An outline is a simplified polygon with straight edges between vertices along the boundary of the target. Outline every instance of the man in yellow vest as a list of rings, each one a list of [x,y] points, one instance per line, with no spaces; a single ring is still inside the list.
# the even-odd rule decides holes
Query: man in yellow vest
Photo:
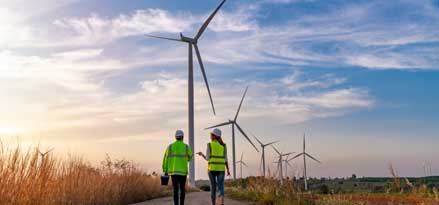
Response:
[[[165,152],[162,165],[163,173],[171,176],[173,187],[173,196],[175,205],[184,205],[185,197],[185,189],[186,181],[188,173],[188,164],[192,159],[193,155],[190,146],[189,146],[183,142],[184,134],[183,130],[177,130],[175,134],[176,141],[168,146]]]

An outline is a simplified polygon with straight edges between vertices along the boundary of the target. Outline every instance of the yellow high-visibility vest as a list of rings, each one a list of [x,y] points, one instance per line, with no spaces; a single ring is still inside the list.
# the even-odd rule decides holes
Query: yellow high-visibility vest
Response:
[[[169,145],[167,149],[166,150],[163,160],[162,168],[164,173],[168,173],[170,175],[178,175],[187,176],[188,174],[188,164],[192,159],[192,151],[190,147],[182,141],[181,140],[177,140],[177,141]]]
[[[214,141],[208,144],[210,151],[210,156],[208,162],[208,170],[211,171],[225,171],[226,164],[225,155],[225,147],[218,142],[216,141]]]

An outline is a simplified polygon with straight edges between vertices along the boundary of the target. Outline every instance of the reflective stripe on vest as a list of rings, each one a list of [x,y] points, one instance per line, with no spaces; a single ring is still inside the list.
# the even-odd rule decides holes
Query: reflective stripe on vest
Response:
[[[173,144],[169,145],[168,150],[169,150],[168,154],[168,158],[185,158],[189,159],[188,148],[188,147],[186,144],[185,150],[185,154],[173,154],[172,149],[172,145]]]

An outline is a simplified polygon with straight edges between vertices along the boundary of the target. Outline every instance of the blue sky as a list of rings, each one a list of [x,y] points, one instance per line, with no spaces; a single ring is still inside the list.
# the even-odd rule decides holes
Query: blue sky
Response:
[[[195,66],[196,88],[196,151],[204,151],[209,132],[202,129],[233,116],[245,86],[249,85],[250,89],[239,120],[245,130],[260,136],[265,140],[280,139],[279,149],[286,151],[299,151],[302,132],[307,132],[310,151],[324,162],[322,165],[310,164],[310,176],[347,176],[355,173],[360,176],[388,176],[387,164],[392,161],[401,175],[423,175],[422,164],[427,161],[437,170],[438,121],[439,81],[439,1],[329,1],[307,0],[229,0],[214,19],[199,43],[218,114],[213,117],[199,69]],[[70,151],[98,161],[108,153],[117,158],[123,157],[137,161],[147,170],[160,169],[160,158],[175,129],[186,129],[186,77],[187,51],[185,45],[145,38],[142,34],[153,34],[176,38],[180,31],[191,37],[219,2],[214,0],[203,1],[153,0],[146,1],[44,0],[38,3],[21,1],[3,2],[0,11],[0,97],[9,100],[0,102],[0,133],[5,136],[18,134],[26,144],[39,142],[62,153]],[[239,153],[244,152],[251,167],[245,174],[258,174],[259,157],[239,135]],[[197,177],[206,178],[204,162],[197,158]],[[224,128],[225,140],[230,143],[230,129]],[[296,169],[302,170],[299,162]]]

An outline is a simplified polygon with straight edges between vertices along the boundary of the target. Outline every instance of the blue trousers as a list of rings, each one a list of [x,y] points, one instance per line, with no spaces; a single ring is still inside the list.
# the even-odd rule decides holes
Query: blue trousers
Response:
[[[217,185],[221,196],[224,196],[224,184],[225,172],[223,171],[209,171],[208,173],[211,185],[211,197],[214,201],[216,198],[216,191]]]

